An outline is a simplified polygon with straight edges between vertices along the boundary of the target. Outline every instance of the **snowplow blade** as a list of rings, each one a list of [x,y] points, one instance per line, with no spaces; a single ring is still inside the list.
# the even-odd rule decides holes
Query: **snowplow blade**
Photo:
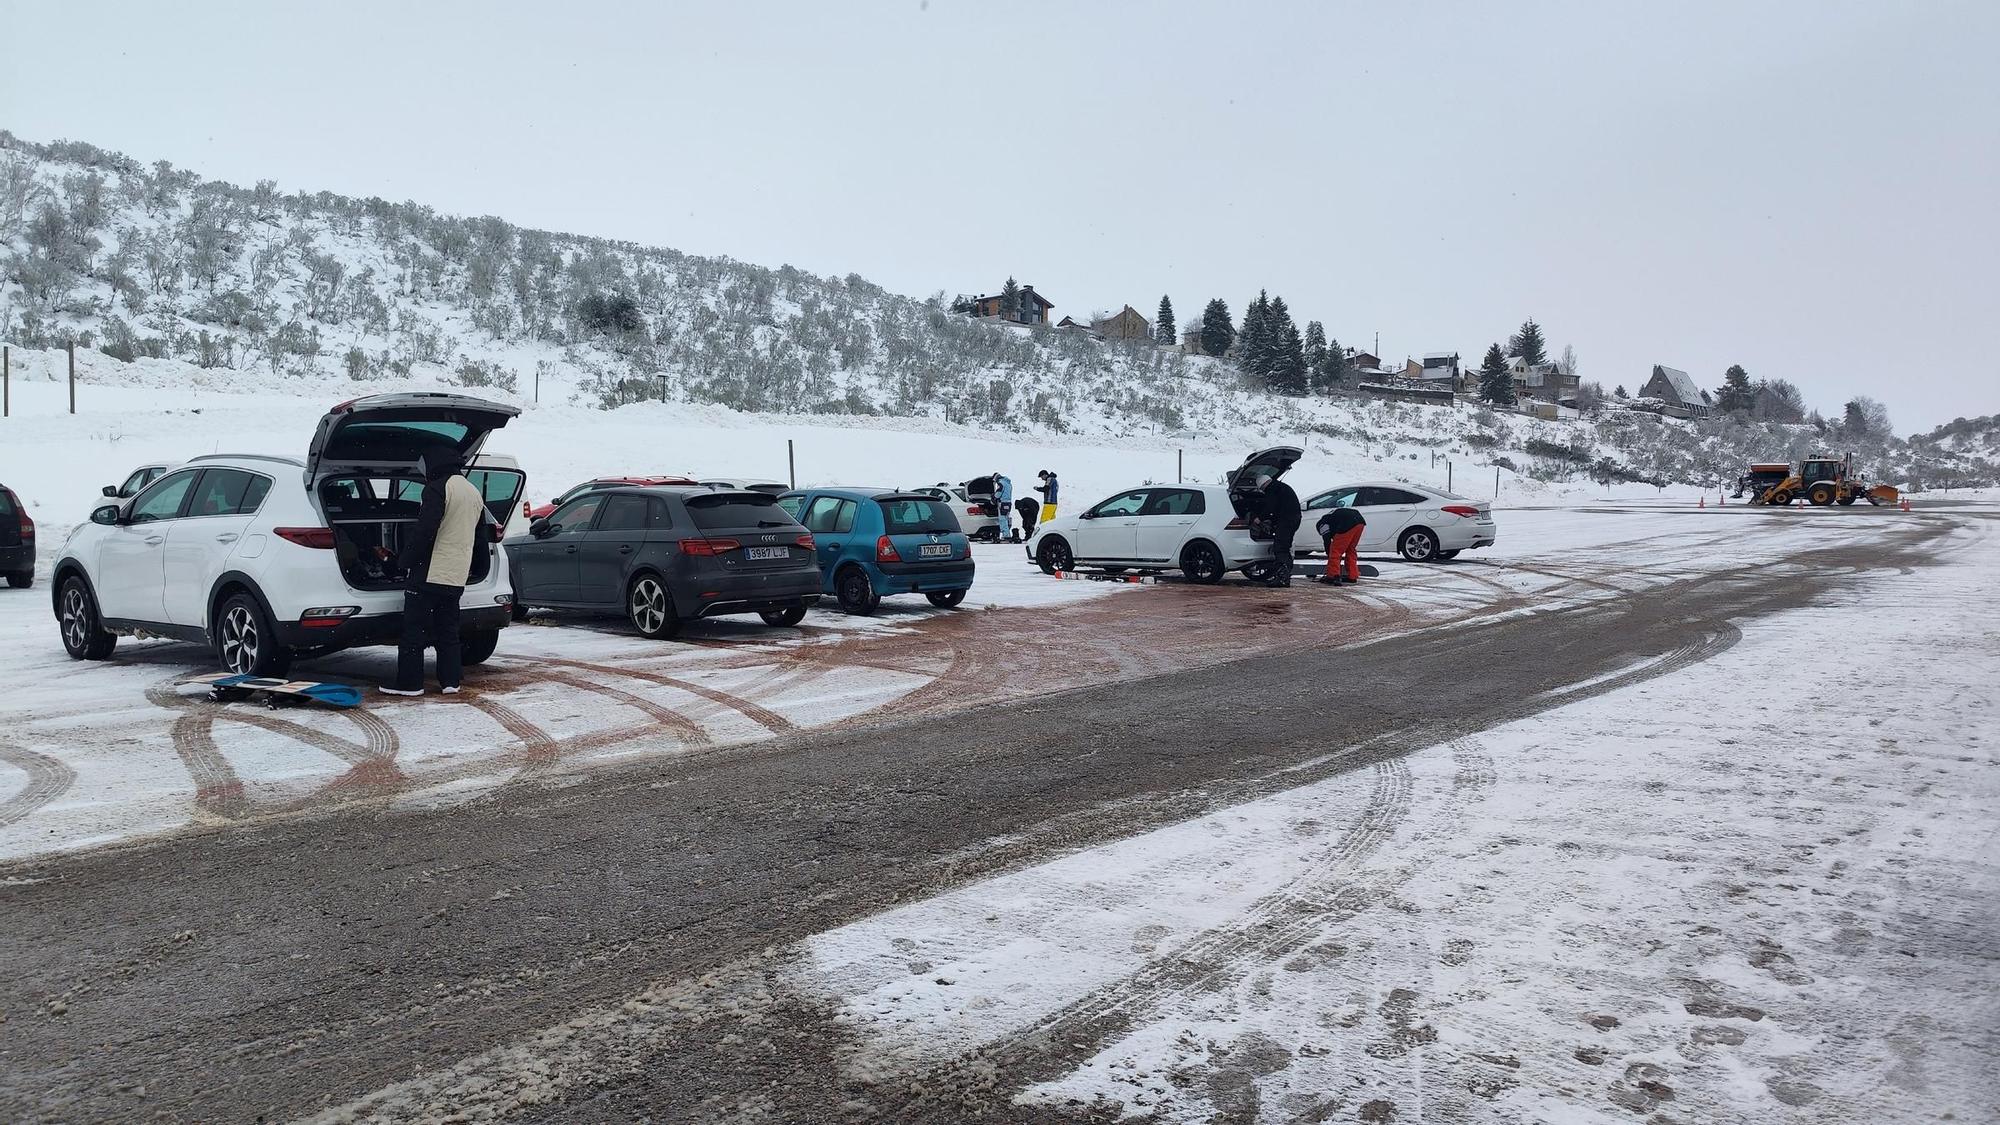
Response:
[[[1865,494],[1870,503],[1877,505],[1898,503],[1900,497],[1900,491],[1893,486],[1883,485],[1869,487]]]

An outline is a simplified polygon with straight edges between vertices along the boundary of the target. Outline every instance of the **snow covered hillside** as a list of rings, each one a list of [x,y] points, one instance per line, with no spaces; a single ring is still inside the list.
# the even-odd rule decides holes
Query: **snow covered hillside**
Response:
[[[854,275],[835,278],[593,238],[521,229],[500,219],[442,216],[419,204],[280,190],[268,180],[246,189],[73,142],[28,143],[0,130],[0,339],[15,346],[15,379],[31,383],[63,377],[59,346],[75,341],[84,384],[161,390],[289,396],[316,407],[369,391],[451,385],[542,408],[722,407],[753,414],[838,416],[831,424],[953,429],[968,424],[1003,441],[1076,443],[1079,437],[1161,448],[1222,447],[1308,439],[1398,476],[1448,458],[1461,478],[1522,477],[1545,482],[1652,481],[1702,485],[1733,479],[1747,460],[1795,457],[1815,448],[1854,448],[1872,477],[1918,485],[2000,483],[1993,448],[1871,439],[1858,444],[1810,427],[1728,420],[1695,425],[1616,409],[1577,421],[1545,422],[1510,413],[1399,404],[1349,397],[1288,398],[1249,388],[1234,364],[1154,347],[973,321],[947,311],[941,294],[922,301],[890,293]],[[668,416],[695,421],[703,410],[675,409]]]

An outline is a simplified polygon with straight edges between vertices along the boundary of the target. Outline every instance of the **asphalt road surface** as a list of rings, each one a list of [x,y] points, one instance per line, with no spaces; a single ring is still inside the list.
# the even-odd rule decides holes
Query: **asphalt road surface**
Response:
[[[425,812],[348,808],[0,868],[0,1119],[68,1121],[263,1121],[312,1116],[650,990],[652,1016],[581,1046],[555,1100],[541,1104],[533,1082],[488,1105],[528,1120],[1050,1120],[1008,1105],[1013,1090],[1101,1043],[1115,1027],[1072,1025],[1063,1036],[925,1076],[853,1074],[830,1014],[770,985],[788,942],[979,877],[1335,774],[1579,697],[1542,694],[1628,668],[1579,690],[1601,692],[1668,671],[1733,643],[1736,622],[1799,605],[1867,568],[1921,566],[1943,519],[1904,523],[1870,545],[1798,554],[1779,567],[1718,567],[1638,596],[1430,629],[1356,645],[1277,653],[960,711],[915,707],[910,715],[637,764],[559,788],[515,790],[471,806]],[[332,1116],[431,1116],[415,1094]],[[1161,588],[1152,604],[1171,614],[1174,600],[1229,593]]]

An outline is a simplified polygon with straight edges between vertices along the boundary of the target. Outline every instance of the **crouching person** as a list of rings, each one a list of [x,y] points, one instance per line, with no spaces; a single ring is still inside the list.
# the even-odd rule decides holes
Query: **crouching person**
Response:
[[[460,601],[470,573],[474,550],[479,546],[487,512],[478,489],[462,476],[457,451],[448,447],[425,452],[418,464],[425,478],[417,523],[398,560],[405,574],[405,592],[396,684],[379,688],[386,694],[420,697],[424,690],[424,648],[436,650],[436,677],[444,694],[457,694],[461,681]]]
[[[1327,562],[1325,571],[1319,580],[1326,585],[1357,584],[1360,576],[1358,564],[1358,543],[1365,526],[1365,518],[1353,507],[1338,507],[1322,516],[1316,524],[1316,529],[1326,544]]]

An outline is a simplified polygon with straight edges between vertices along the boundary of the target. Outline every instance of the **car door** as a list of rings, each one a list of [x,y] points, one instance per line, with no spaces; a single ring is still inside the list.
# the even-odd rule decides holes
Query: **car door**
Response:
[[[1317,522],[1327,513],[1337,508],[1353,506],[1359,493],[1359,488],[1350,486],[1326,491],[1308,498],[1305,502],[1301,526],[1295,538],[1295,550],[1300,552],[1323,553],[1327,545],[1317,529]]]
[[[1138,488],[1109,497],[1080,515],[1074,530],[1073,551],[1077,559],[1129,561],[1135,558],[1140,514],[1152,490],[1148,488]]]
[[[622,605],[629,571],[643,547],[650,522],[649,498],[637,493],[613,493],[607,495],[594,527],[584,535],[577,554],[578,602],[595,606]]]
[[[1182,544],[1205,512],[1206,497],[1200,490],[1186,488],[1158,487],[1152,489],[1138,516],[1135,539],[1134,558],[1146,561],[1173,562],[1178,560]]]
[[[163,594],[165,622],[203,628],[207,623],[208,596],[217,577],[224,572],[252,518],[274,482],[268,477],[237,468],[211,467],[203,469],[180,518],[173,523],[165,546]]]
[[[1361,551],[1385,551],[1394,549],[1401,532],[1410,522],[1420,499],[1415,494],[1399,489],[1380,486],[1365,486],[1360,489],[1355,506],[1367,522],[1359,546]]]
[[[814,495],[806,506],[803,524],[814,537],[823,576],[829,584],[826,588],[831,592],[831,575],[845,555],[858,511],[858,504],[853,500],[831,495]]]
[[[131,500],[121,523],[108,528],[99,545],[96,572],[91,576],[102,617],[157,623],[165,621],[164,593],[166,546],[173,524],[177,521],[202,470],[194,467],[166,475]]]
[[[517,600],[529,605],[579,603],[578,553],[581,545],[590,531],[605,497],[603,493],[589,493],[560,507],[539,525],[544,528],[543,534],[508,544],[508,556],[514,575]]]

